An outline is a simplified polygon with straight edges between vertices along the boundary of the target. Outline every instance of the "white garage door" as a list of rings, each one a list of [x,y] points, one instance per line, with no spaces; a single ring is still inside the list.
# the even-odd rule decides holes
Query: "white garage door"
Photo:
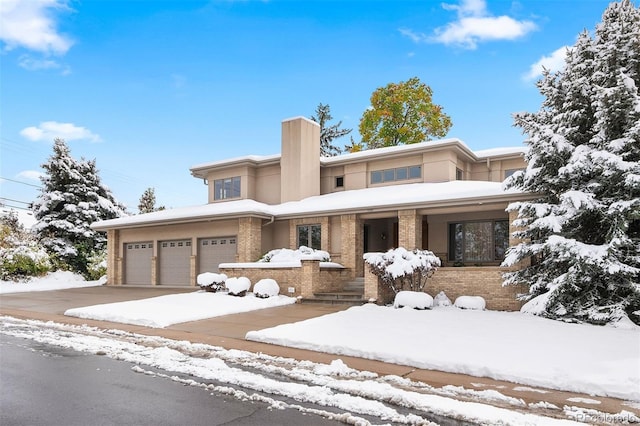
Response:
[[[237,249],[236,237],[217,237],[215,238],[203,238],[198,240],[198,273],[209,272],[218,272],[218,265],[221,263],[235,262]]]
[[[153,242],[136,242],[134,243],[124,243],[124,284],[137,285],[151,285],[151,273],[153,249]]]
[[[190,239],[182,240],[160,241],[158,253],[159,261],[159,284],[177,286],[175,285],[186,286],[190,285],[190,260],[192,249]]]

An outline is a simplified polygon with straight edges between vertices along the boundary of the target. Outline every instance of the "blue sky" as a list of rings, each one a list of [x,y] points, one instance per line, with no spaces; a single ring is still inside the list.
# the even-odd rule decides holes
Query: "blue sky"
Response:
[[[51,154],[53,137],[66,138],[73,156],[96,160],[103,181],[133,213],[145,188],[155,187],[158,204],[175,207],[207,203],[207,192],[201,181],[190,176],[189,167],[199,163],[252,154],[274,154],[280,151],[280,122],[288,117],[313,115],[319,103],[329,104],[335,122],[342,120],[343,127],[353,128],[354,139],[359,142],[358,123],[374,89],[416,76],[433,89],[433,98],[454,121],[448,136],[460,138],[474,150],[521,145],[524,137],[512,124],[512,112],[538,110],[542,99],[535,86],[541,62],[551,69],[561,68],[564,46],[572,46],[581,30],[593,30],[609,2],[600,0],[548,0],[352,1],[114,0],[0,0],[0,177],[0,195],[7,204],[23,206],[37,197],[41,166]],[[341,147],[349,142],[348,137],[335,141]]]

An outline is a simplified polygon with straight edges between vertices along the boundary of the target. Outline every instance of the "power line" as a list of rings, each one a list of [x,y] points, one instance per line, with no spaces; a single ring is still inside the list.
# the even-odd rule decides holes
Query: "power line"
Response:
[[[5,180],[7,181],[21,184],[37,188],[42,188],[41,186],[24,182],[19,181],[7,178],[0,176],[0,179]]]
[[[0,197],[0,200],[10,201],[11,202],[15,202],[28,205],[32,203],[28,202],[26,202],[18,200],[2,197]]]
[[[27,211],[31,211],[31,209],[19,206],[18,206],[7,204],[0,203],[0,207],[6,207],[23,210]]]

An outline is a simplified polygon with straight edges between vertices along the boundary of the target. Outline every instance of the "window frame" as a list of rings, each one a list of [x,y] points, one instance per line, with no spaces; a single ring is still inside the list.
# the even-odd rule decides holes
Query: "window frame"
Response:
[[[335,188],[344,188],[344,176],[336,176],[335,179]]]
[[[447,253],[449,262],[457,264],[459,263],[463,264],[467,263],[476,264],[493,264],[504,260],[506,250],[509,246],[509,219],[482,219],[480,220],[475,220],[457,221],[449,222],[447,227],[448,237],[448,247]],[[486,258],[477,258],[469,257],[468,253],[472,247],[467,246],[467,227],[471,225],[476,225],[484,226],[488,225],[491,233],[489,247],[483,248],[486,253],[491,252],[491,259]],[[504,227],[504,233],[498,234],[498,227]],[[483,251],[481,240],[479,251]],[[482,235],[477,239],[482,240]],[[486,239],[483,243],[487,244]]]
[[[304,246],[317,250],[321,250],[322,242],[322,228],[321,224],[317,223],[311,224],[300,224],[296,226],[296,235],[297,247]],[[306,234],[305,239],[300,237],[305,234]]]
[[[379,184],[393,182],[401,182],[422,179],[422,165],[413,165],[411,166],[406,166],[386,169],[374,170],[370,171],[370,184]]]
[[[215,201],[231,199],[241,198],[242,188],[241,190],[242,181],[241,176],[234,176],[214,180],[214,187],[213,185],[214,199]]]

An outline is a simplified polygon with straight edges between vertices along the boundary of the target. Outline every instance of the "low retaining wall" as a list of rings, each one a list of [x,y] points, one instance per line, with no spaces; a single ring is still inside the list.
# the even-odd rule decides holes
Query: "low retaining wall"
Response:
[[[279,284],[281,293],[290,296],[308,298],[313,297],[314,293],[333,292],[342,290],[344,283],[349,277],[347,269],[334,264],[329,267],[322,267],[320,261],[312,260],[303,260],[300,267],[287,264],[280,266],[276,264],[244,263],[227,263],[219,265],[219,271],[230,277],[247,277],[254,284],[261,279],[269,278],[273,279]],[[293,288],[293,292],[288,291]]]
[[[487,266],[489,267],[440,267],[427,282],[425,292],[434,297],[442,290],[454,302],[457,297],[465,295],[472,296],[482,296],[486,302],[486,308],[490,310],[516,311],[520,309],[523,303],[516,299],[517,295],[527,291],[526,286],[502,286],[503,279],[502,274],[509,270],[504,268]],[[379,283],[378,278],[365,267],[365,298],[374,299],[380,304],[387,304],[393,301],[394,293],[386,286]]]

